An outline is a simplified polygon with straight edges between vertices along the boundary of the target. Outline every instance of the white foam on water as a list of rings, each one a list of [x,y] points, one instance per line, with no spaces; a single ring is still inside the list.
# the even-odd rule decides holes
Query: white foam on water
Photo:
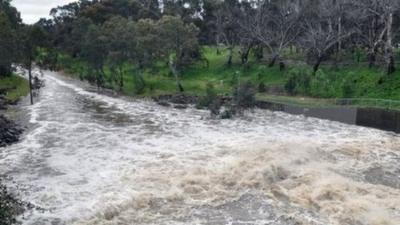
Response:
[[[26,135],[22,142],[0,151],[0,171],[11,176],[20,189],[23,199],[43,208],[45,212],[33,211],[21,217],[23,224],[285,224],[352,224],[395,225],[400,219],[400,188],[377,177],[376,182],[366,179],[365,172],[374,167],[400,171],[400,141],[398,136],[391,133],[333,122],[282,113],[259,110],[249,113],[243,118],[222,121],[209,119],[208,112],[192,109],[180,110],[162,107],[150,101],[113,98],[88,91],[86,86],[51,72],[45,72],[46,87],[41,90],[40,101],[30,108],[30,121],[36,127]]]

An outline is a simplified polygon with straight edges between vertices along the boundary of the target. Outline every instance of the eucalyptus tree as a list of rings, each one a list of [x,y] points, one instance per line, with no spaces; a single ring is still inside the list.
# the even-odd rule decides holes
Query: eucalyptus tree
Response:
[[[11,68],[13,62],[15,58],[15,50],[17,46],[16,39],[16,32],[12,27],[10,22],[7,16],[4,11],[0,11],[0,53],[1,51],[0,58],[0,77],[4,76],[8,76],[12,73]]]
[[[301,10],[296,2],[289,0],[262,0],[258,1],[252,1],[252,4],[254,15],[249,15],[247,11],[245,19],[240,21],[241,28],[247,32],[252,34],[252,36],[268,49],[271,54],[271,60],[269,64],[270,68],[275,65],[276,61],[280,59],[283,50],[294,43],[296,39],[301,33],[300,24],[299,22],[302,14]]]
[[[237,23],[239,27],[237,36],[239,47],[240,45],[240,50],[239,52],[242,65],[247,65],[249,58],[250,51],[259,43],[260,43],[257,39],[253,34],[252,32],[249,32],[249,28],[253,26],[253,21],[252,19],[256,12],[256,8],[254,8],[254,5],[250,2],[243,2],[245,1],[241,2],[240,8],[236,17]]]
[[[136,43],[135,26],[134,22],[128,20],[122,17],[117,16],[112,18],[105,23],[104,23],[102,28],[106,39],[108,56],[107,57],[110,68],[112,72],[112,77],[115,82],[118,86],[121,92],[124,85],[124,77],[127,72],[125,66],[128,62],[135,62],[137,57],[134,57],[136,49]]]
[[[216,28],[216,39],[217,45],[224,44],[228,51],[228,58],[226,64],[229,67],[233,64],[233,53],[235,48],[238,44],[239,27],[238,20],[240,13],[240,3],[236,0],[227,0],[225,1],[217,0],[217,10],[215,10],[215,14],[216,20],[215,24]]]
[[[199,50],[199,46],[197,36],[199,31],[197,27],[193,24],[185,24],[180,17],[169,16],[165,16],[157,22],[157,29],[158,29],[161,47],[160,49],[163,55],[168,58],[169,64],[170,69],[175,78],[178,89],[181,93],[184,91],[183,87],[180,81],[180,73],[183,68],[193,63],[194,58],[193,55],[196,55]]]
[[[81,48],[81,57],[88,63],[90,68],[94,74],[94,78],[90,78],[90,81],[94,81],[98,88],[104,87],[105,83],[104,65],[106,61],[108,53],[107,44],[107,39],[103,31],[102,27],[94,24],[90,24],[87,31],[83,37]]]
[[[360,27],[362,28],[362,32],[360,32],[360,37],[368,48],[369,67],[375,65],[376,60],[379,49],[382,52],[385,60],[387,74],[391,74],[395,71],[395,67],[394,46],[393,41],[395,37],[395,14],[399,12],[400,8],[400,2],[396,0],[358,0],[356,1],[359,11],[358,15],[360,16]]]
[[[17,31],[21,25],[21,21],[20,16],[18,12],[15,8],[11,6],[10,1],[0,1],[0,62],[0,77],[10,75],[12,71],[11,67],[12,63],[16,60],[17,54]]]
[[[348,24],[347,26],[343,27],[342,15],[335,11],[336,1],[332,0],[324,0],[317,3],[310,1],[303,6],[308,8],[303,18],[301,26],[302,26],[303,32],[298,41],[300,48],[306,49],[309,59],[313,64],[313,73],[315,74],[323,61],[328,59],[337,49],[338,44],[356,34],[357,30],[355,24]]]
[[[47,38],[44,31],[38,26],[34,25],[25,25],[19,29],[19,35],[18,33],[19,41],[19,46],[17,50],[19,54],[18,61],[28,72],[29,80],[30,94],[30,98],[31,104],[33,104],[32,83],[32,72],[33,64],[38,53],[38,48],[41,47],[46,46]]]

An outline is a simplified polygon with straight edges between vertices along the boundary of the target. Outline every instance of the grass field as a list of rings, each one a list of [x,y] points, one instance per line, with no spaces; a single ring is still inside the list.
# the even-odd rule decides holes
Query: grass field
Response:
[[[0,90],[6,90],[5,99],[11,102],[15,102],[19,100],[21,97],[26,96],[29,92],[29,84],[27,80],[21,77],[14,75],[12,75],[12,76],[4,78],[0,78]]]
[[[261,86],[278,88],[283,91],[291,79],[294,83],[292,94],[296,97],[282,96],[274,96],[263,93],[258,94],[259,99],[270,99],[301,104],[305,102],[302,97],[295,96],[306,96],[309,101],[304,104],[313,105],[325,105],[332,101],[328,99],[345,98],[370,98],[400,100],[400,70],[390,76],[386,76],[382,68],[369,68],[363,63],[355,62],[340,66],[324,64],[316,75],[312,75],[311,66],[298,62],[300,57],[294,54],[287,53],[286,58],[296,63],[289,63],[284,71],[280,71],[279,66],[269,67],[266,61],[257,62],[252,55],[249,61],[249,65],[245,67],[240,64],[238,51],[235,52],[233,65],[229,68],[226,64],[227,58],[227,52],[223,51],[219,55],[214,47],[203,47],[203,54],[209,63],[208,68],[204,62],[199,62],[181,72],[181,81],[186,93],[200,96],[205,94],[208,83],[212,83],[219,95],[229,95],[234,85],[240,80],[240,82],[250,81],[257,90]],[[177,87],[174,78],[165,62],[158,62],[150,69],[144,70],[143,75],[146,84],[144,90],[139,96],[155,96],[165,94],[172,94],[177,92]],[[86,64],[78,60],[64,56],[60,66],[68,73],[83,77],[88,73]],[[135,70],[132,65],[124,65],[126,73],[124,79],[125,85],[122,91],[124,95],[137,96],[135,89]],[[106,74],[107,86],[117,89],[117,84],[112,82],[110,69],[106,66],[105,70]],[[352,60],[350,55],[347,60]]]

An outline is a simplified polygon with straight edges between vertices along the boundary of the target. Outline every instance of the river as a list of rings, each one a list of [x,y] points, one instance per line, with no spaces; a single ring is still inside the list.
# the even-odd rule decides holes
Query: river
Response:
[[[29,211],[18,219],[25,225],[149,224],[166,225],[194,224],[221,225],[249,225],[253,224],[276,225],[398,225],[400,220],[400,136],[394,133],[278,112],[259,110],[247,113],[244,117],[231,120],[210,120],[208,112],[189,108],[184,110],[162,107],[151,101],[109,97],[98,94],[89,86],[49,71],[44,71],[45,86],[41,91],[34,106],[20,106],[20,111],[29,122],[30,128],[19,143],[9,147],[0,149],[0,174],[9,177],[6,184],[17,191],[21,198],[43,209]]]

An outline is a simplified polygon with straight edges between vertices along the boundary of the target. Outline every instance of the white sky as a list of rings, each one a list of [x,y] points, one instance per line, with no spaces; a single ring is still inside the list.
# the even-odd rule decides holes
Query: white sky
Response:
[[[13,0],[12,3],[21,13],[21,16],[24,22],[24,23],[31,24],[37,22],[40,18],[44,17],[48,18],[51,9],[60,5],[64,5],[77,0]]]

